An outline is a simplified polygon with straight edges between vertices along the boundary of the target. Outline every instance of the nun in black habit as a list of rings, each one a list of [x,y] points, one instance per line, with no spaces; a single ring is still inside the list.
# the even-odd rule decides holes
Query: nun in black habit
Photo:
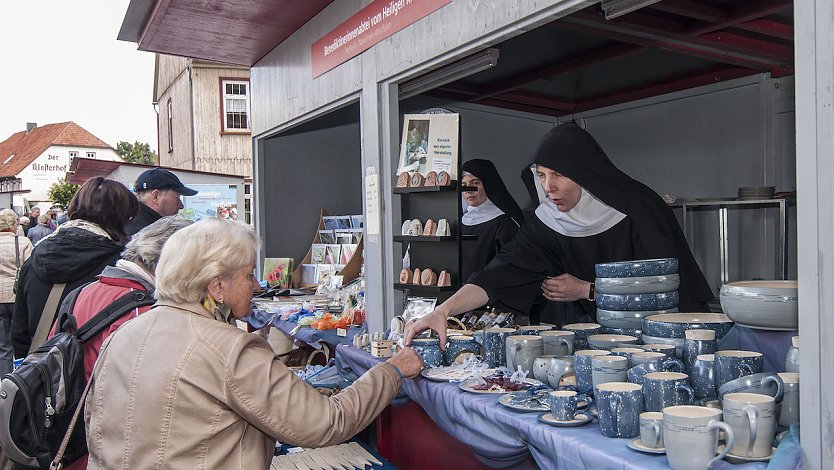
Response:
[[[474,191],[467,191],[462,193],[464,211],[461,219],[462,235],[475,235],[476,239],[464,241],[462,247],[462,279],[466,280],[475,272],[482,270],[513,238],[523,222],[522,211],[507,189],[496,168],[491,161],[483,159],[472,159],[462,165],[463,176],[462,185],[478,188]]]
[[[515,310],[528,311],[539,292],[551,301],[574,302],[592,321],[597,316],[591,286],[595,278],[594,267],[595,263],[670,257],[678,258],[680,279],[680,312],[707,311],[707,303],[713,295],[689,248],[672,211],[654,191],[617,169],[591,135],[576,125],[571,123],[561,125],[548,132],[541,143],[523,178],[540,202],[533,219],[527,221],[510,244],[483,270],[476,274],[454,295],[410,328],[406,335],[407,345],[414,335],[428,328],[435,330],[444,338],[446,317],[476,308],[488,302],[499,301]]]

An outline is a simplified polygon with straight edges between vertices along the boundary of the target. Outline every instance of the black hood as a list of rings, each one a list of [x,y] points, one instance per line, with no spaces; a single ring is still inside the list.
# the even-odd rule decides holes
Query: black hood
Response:
[[[465,162],[461,167],[462,171],[469,173],[480,179],[483,184],[484,190],[489,200],[511,218],[520,226],[523,224],[523,215],[519,206],[507,189],[502,179],[495,166],[491,161],[483,159],[475,159]]]
[[[42,280],[52,284],[72,282],[89,274],[91,269],[95,269],[111,260],[118,259],[124,246],[110,239],[79,228],[66,228],[40,242],[35,248],[28,262],[35,275]],[[95,275],[100,273],[91,273]]]

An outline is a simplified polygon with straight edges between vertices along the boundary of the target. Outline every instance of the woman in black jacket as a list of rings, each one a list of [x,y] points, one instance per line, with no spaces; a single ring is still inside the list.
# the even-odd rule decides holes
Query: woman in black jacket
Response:
[[[69,221],[60,226],[58,230],[41,241],[21,269],[11,328],[13,346],[16,357],[23,357],[45,340],[63,297],[78,286],[91,281],[108,265],[112,265],[118,260],[128,238],[125,229],[126,224],[136,215],[139,203],[135,196],[121,183],[101,177],[96,177],[85,182],[72,199],[67,210]],[[42,315],[48,315],[45,332],[34,341]],[[44,311],[50,294],[60,298],[48,312]]]

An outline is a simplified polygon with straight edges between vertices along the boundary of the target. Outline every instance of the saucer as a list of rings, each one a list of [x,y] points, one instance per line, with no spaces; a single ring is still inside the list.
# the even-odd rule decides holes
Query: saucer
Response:
[[[729,453],[725,456],[725,460],[731,463],[736,464],[742,464],[750,462],[766,462],[770,460],[775,452],[777,448],[773,447],[770,455],[763,457],[748,457],[740,456]],[[716,449],[719,453],[723,452],[725,445],[721,445]]]
[[[559,427],[567,427],[580,426],[588,423],[592,420],[590,416],[583,414],[576,414],[573,420],[567,421],[559,421],[553,418],[552,413],[546,413],[541,415],[538,419],[543,422],[547,424]]]
[[[647,447],[643,445],[640,436],[628,442],[628,447],[633,450],[646,453],[657,454],[665,454],[666,452],[665,447],[653,448]]]
[[[782,431],[775,436],[775,439],[778,444],[782,444],[781,443],[787,435],[789,431]]]

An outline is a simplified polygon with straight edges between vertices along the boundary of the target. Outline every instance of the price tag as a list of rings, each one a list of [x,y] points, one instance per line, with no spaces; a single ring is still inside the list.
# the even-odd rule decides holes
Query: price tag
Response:
[[[348,330],[347,329],[337,328],[337,336],[342,337],[346,337],[347,335]]]

